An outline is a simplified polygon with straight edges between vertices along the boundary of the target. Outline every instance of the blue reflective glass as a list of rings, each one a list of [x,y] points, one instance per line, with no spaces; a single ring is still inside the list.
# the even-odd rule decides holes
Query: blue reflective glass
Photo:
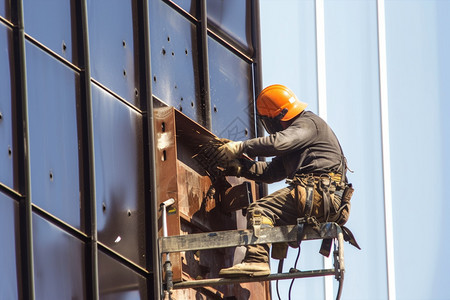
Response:
[[[142,115],[138,113],[93,83],[92,90],[95,162],[96,197],[98,238],[102,243],[138,264],[145,266],[145,253],[144,200],[144,172]]]
[[[448,37],[450,1],[395,1],[387,0],[386,5],[386,33],[390,136],[394,239],[396,299],[450,299],[450,291],[448,287],[448,270],[450,266],[448,251],[450,244],[448,237],[450,203],[447,189],[450,179],[448,172],[450,165],[450,119],[448,115],[450,111],[450,88],[448,82],[450,75],[450,47]],[[417,221],[422,217],[426,222]],[[418,176],[419,180],[411,179]]]
[[[194,120],[201,122],[199,82],[198,83],[199,73],[198,67],[196,27],[162,1],[151,1],[149,9],[150,21],[151,53],[152,81],[153,94],[166,103],[175,107]]]
[[[229,0],[225,1],[207,0],[208,27],[225,39],[241,48],[251,57],[253,53],[252,37],[251,20],[251,1],[249,0],[244,1],[240,0]]]
[[[126,1],[118,0],[87,0],[89,30],[90,60],[92,77],[111,90],[135,106],[139,107],[139,91],[138,86],[139,80],[138,67],[137,46],[138,41],[134,38],[137,33],[133,25],[133,17],[137,14],[135,5],[130,0]]]
[[[26,47],[28,109],[31,187],[32,202],[73,226],[80,229],[80,200],[78,146],[77,117],[77,100],[78,92],[77,83],[79,79],[79,75],[33,45],[27,42]]]
[[[37,215],[33,214],[33,244],[34,266],[35,299],[84,299],[84,269],[83,265],[84,259],[84,244],[79,240],[70,235]]]
[[[13,67],[12,54],[12,30],[0,24],[0,65],[2,66],[0,69],[0,167],[0,182],[14,189],[14,166],[13,127],[12,96],[11,90],[12,90]]]
[[[0,193],[0,235],[2,239],[2,245],[0,248],[0,298],[5,299],[18,299],[18,293],[19,289],[18,286],[17,267],[19,264],[20,257],[16,257],[16,253],[21,253],[16,248],[19,244],[19,230],[18,226],[19,222],[18,208],[18,204],[13,200]]]
[[[348,172],[349,181],[353,183],[355,190],[352,200],[352,207],[350,219],[346,225],[352,230],[363,249],[362,252],[347,244],[345,250],[345,264],[346,268],[345,283],[342,297],[346,299],[387,299],[387,285],[385,239],[383,183],[381,145],[381,139],[378,68],[377,15],[376,1],[325,1],[325,25],[327,104],[328,122],[338,136],[349,164],[349,168],[355,171],[354,175]],[[370,270],[370,272],[360,272],[360,270]]]
[[[252,66],[235,55],[213,39],[209,38],[208,41],[210,84],[211,109],[212,119],[212,132],[221,137],[233,140],[244,140],[255,136],[253,117],[254,115]]]
[[[23,0],[23,7],[25,32],[49,48],[73,63],[77,64],[76,46],[77,48],[76,34],[72,34],[76,31],[74,2],[69,0],[43,0],[39,1],[31,0]]]
[[[293,90],[297,97],[308,104],[307,110],[317,112],[317,96],[316,45],[315,0],[291,1],[277,1],[265,0],[261,2],[261,25],[261,44],[263,67],[263,83],[264,87],[272,84],[282,84]],[[279,20],[289,20],[285,22],[279,22]],[[283,44],[283,48],[278,46]]]
[[[147,297],[146,286],[146,279],[136,273],[104,253],[100,251],[98,253],[99,293],[99,299],[104,300],[128,300],[151,299],[153,297]]]

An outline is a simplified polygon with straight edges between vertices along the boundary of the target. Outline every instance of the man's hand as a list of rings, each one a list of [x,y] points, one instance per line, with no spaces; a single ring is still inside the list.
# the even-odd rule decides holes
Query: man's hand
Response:
[[[223,174],[227,176],[235,176],[240,177],[243,166],[240,162],[240,161],[236,159],[227,163],[227,164],[224,168]]]
[[[218,148],[218,157],[217,155],[218,160],[226,163],[234,160],[240,156],[243,152],[243,143],[240,141],[227,141],[226,143]]]

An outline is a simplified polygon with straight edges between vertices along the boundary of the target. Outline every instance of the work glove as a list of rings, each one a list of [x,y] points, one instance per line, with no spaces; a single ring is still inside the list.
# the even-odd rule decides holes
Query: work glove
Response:
[[[233,176],[240,177],[243,166],[239,160],[235,159],[227,163],[228,164],[224,167],[223,168],[224,170],[222,171],[224,175],[229,176]]]
[[[218,153],[217,158],[220,161],[226,163],[234,160],[241,156],[243,152],[243,142],[239,141],[231,141],[223,139],[221,140],[225,142],[225,143],[217,149]]]

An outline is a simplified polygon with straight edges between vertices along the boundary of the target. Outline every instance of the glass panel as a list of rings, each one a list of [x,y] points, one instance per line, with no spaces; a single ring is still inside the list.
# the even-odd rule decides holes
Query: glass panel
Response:
[[[244,140],[255,136],[253,118],[254,114],[252,76],[252,66],[241,59],[211,38],[208,39],[209,55],[211,108],[212,120],[212,132],[223,138],[228,138],[232,140]]]
[[[84,299],[84,269],[83,265],[85,248],[83,243],[37,215],[33,214],[33,243],[34,265],[35,299]]]
[[[282,84],[292,89],[298,98],[308,103],[307,110],[317,112],[317,86],[316,53],[315,0],[293,1],[276,1],[266,0],[261,2],[261,21],[261,34],[263,70],[263,75],[264,87],[273,84]],[[289,20],[289,22],[278,22],[283,19]],[[285,45],[280,48],[279,45]]]
[[[97,86],[92,84],[92,93],[94,129],[95,167],[98,239],[107,246],[144,267],[146,259],[145,253],[144,200],[144,170],[142,116]]]
[[[346,225],[352,230],[364,251],[346,245],[346,266],[345,285],[342,297],[346,299],[387,299],[387,285],[385,240],[383,179],[382,168],[378,70],[377,12],[376,1],[325,1],[325,26],[327,102],[328,122],[338,136],[349,164],[349,169],[356,170],[354,174],[348,173],[349,180],[355,187],[355,193],[352,199],[352,210],[350,219]],[[370,272],[361,272],[357,270],[370,270]],[[335,292],[337,287],[335,280]]]
[[[79,75],[28,42],[26,46],[29,135],[32,202],[75,227],[80,229],[80,201],[77,124],[77,83]]]
[[[76,48],[77,47],[75,29],[76,31],[75,16],[74,1],[66,0],[43,0],[39,1],[33,0],[23,0],[23,4],[25,31],[44,45],[77,65]]]
[[[448,38],[450,1],[391,1],[386,3],[386,31],[388,83],[392,185],[396,293],[397,299],[450,299],[450,291],[448,287],[448,271],[450,264],[448,257],[450,219],[448,215],[450,208],[447,189],[450,179],[448,172],[450,165],[450,126],[449,111],[450,86],[447,84],[450,77],[450,46]],[[418,226],[418,221],[421,217],[426,219],[424,226]],[[420,175],[419,181],[411,180],[411,176]]]
[[[9,20],[11,19],[11,12],[10,1],[12,0],[0,0],[0,16],[2,16]]]
[[[146,294],[146,283],[145,278],[136,273],[104,253],[99,250],[98,257],[99,289],[100,300],[131,300],[148,299]]]
[[[0,234],[2,241],[2,245],[0,248],[0,298],[5,299],[18,299],[18,284],[17,267],[19,264],[20,257],[16,257],[16,253],[19,253],[19,249],[16,249],[16,245],[19,245],[19,229],[18,227],[19,223],[18,206],[17,202],[5,196],[4,194],[0,193]]]
[[[13,131],[12,126],[13,122],[12,103],[12,93],[11,95],[13,72],[12,49],[12,30],[0,24],[0,65],[2,66],[0,69],[0,167],[0,182],[14,189],[14,165],[13,161],[14,157],[13,138]]]
[[[201,123],[199,84],[198,80],[199,76],[197,50],[196,28],[192,24],[162,1],[151,1],[149,9],[150,20],[151,54],[151,64],[153,76],[152,80],[153,94],[166,103],[175,107],[194,120]]]
[[[139,81],[138,66],[139,62],[137,54],[137,45],[138,41],[134,39],[136,33],[133,26],[133,17],[136,13],[136,8],[130,0],[126,1],[120,0],[88,0],[87,4],[89,24],[89,32],[91,75],[102,84],[107,87],[132,104],[139,107],[139,91],[138,87]]]
[[[251,1],[249,0],[244,1],[240,0],[229,0],[225,1],[207,0],[208,27],[211,27],[212,30],[227,40],[245,50],[249,56],[253,55],[251,20]]]

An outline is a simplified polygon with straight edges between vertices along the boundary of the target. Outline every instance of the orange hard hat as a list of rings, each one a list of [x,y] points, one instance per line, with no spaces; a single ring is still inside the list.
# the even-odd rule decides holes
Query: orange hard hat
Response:
[[[258,97],[256,102],[257,108],[259,115],[274,119],[276,118],[281,121],[286,121],[290,120],[302,112],[307,106],[307,104],[298,100],[294,93],[288,88],[286,86],[278,84],[274,84],[266,87],[261,92]]]

